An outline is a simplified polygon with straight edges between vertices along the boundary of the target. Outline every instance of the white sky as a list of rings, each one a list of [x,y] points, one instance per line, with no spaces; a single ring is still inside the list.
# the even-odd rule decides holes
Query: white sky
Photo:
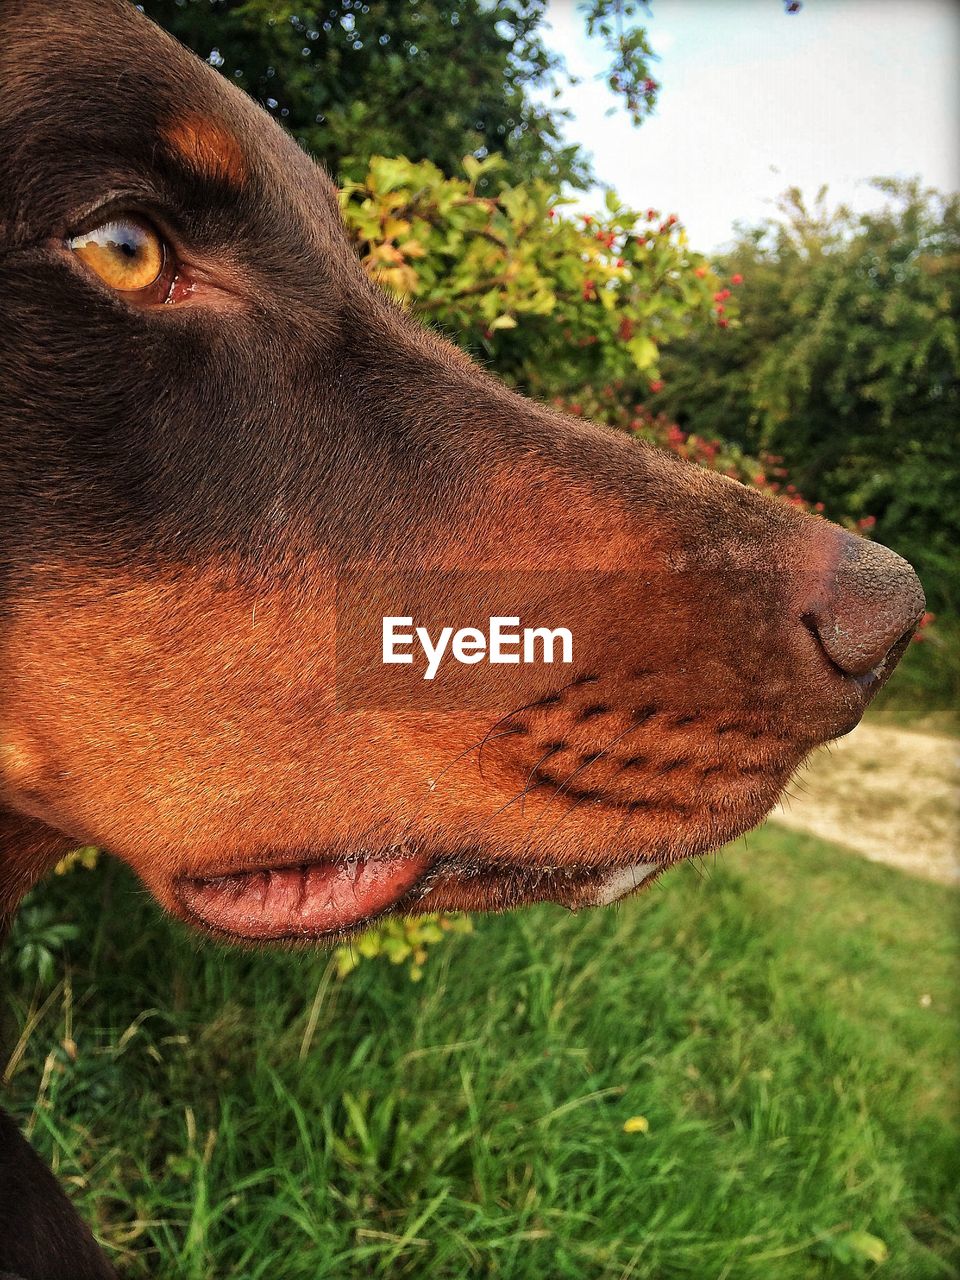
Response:
[[[560,102],[575,113],[567,134],[593,155],[595,172],[633,206],[677,213],[688,228],[693,247],[710,253],[731,238],[734,220],[754,222],[773,212],[772,200],[789,185],[798,185],[811,200],[822,183],[828,184],[831,204],[843,200],[860,210],[883,202],[866,184],[872,176],[919,176],[927,184],[951,191],[960,186],[960,4],[955,0],[806,0],[799,15],[786,15],[782,0],[653,0],[647,25],[653,47],[661,57],[652,74],[663,85],[656,114],[635,130],[623,110],[605,114],[617,101],[597,75],[606,64],[599,42],[587,43],[583,19],[574,0],[550,0],[546,38],[582,83],[565,89]]]

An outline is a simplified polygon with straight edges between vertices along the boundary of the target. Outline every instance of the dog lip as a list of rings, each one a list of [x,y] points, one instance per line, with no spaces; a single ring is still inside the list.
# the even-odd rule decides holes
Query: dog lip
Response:
[[[479,861],[476,856],[436,857],[412,852],[408,847],[341,858],[272,865],[248,865],[205,876],[184,873],[175,880],[172,893],[184,917],[213,934],[236,940],[272,942],[318,941],[361,931],[386,913],[430,910],[429,898],[437,886],[454,887],[469,898],[471,886],[503,894],[503,906],[543,900],[574,910],[615,903],[650,883],[665,864],[646,860],[596,866],[546,867],[502,861]]]
[[[851,715],[831,731],[827,739],[818,739],[815,745],[819,745],[822,741],[831,741],[846,736],[859,725],[871,700],[887,682],[910,644],[919,626],[919,617],[906,631],[879,663],[868,672],[853,677],[839,672],[854,692],[856,704]]]
[[[183,875],[176,880],[173,891],[178,904],[191,920],[216,933],[253,941],[306,940],[344,933],[366,924],[390,909],[411,892],[430,869],[431,858],[405,848],[333,860],[318,860],[291,865],[250,867],[223,874],[207,876]]]
[[[609,905],[649,885],[668,864],[644,858],[636,858],[629,863],[548,867],[504,861],[472,862],[439,860],[418,887],[409,906],[416,911],[439,909],[432,906],[431,897],[443,897],[453,889],[462,903],[460,910],[508,909],[537,902],[548,902],[573,910]]]

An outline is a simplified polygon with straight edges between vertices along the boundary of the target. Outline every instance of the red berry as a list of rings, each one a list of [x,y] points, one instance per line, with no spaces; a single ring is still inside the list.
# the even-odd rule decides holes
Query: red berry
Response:
[[[729,322],[725,317],[721,316],[718,320],[718,326],[722,328],[727,328]]]
[[[701,279],[705,278],[708,273],[708,269],[704,266],[700,266],[695,269],[694,275]]]
[[[657,379],[650,383],[650,391],[655,394],[659,392],[663,389],[664,385],[663,380]]]
[[[618,258],[616,261],[616,267],[621,269],[625,267],[625,262],[623,258]]]
[[[731,278],[731,283],[736,286],[743,283],[743,276],[739,273],[735,273]]]

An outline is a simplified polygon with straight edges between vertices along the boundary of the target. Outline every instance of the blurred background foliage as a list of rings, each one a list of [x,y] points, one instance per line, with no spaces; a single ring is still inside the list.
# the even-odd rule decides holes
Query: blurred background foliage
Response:
[[[563,200],[550,184],[538,181],[513,186],[501,180],[495,195],[478,195],[479,181],[500,171],[500,157],[464,158],[465,177],[446,177],[434,164],[375,156],[362,182],[346,182],[341,193],[344,216],[368,272],[399,300],[411,303],[419,316],[479,355],[507,381],[539,396],[570,394],[610,379],[628,379],[637,385],[657,384],[659,353],[664,344],[718,320],[714,298],[721,284],[702,256],[691,251],[677,217],[626,209],[610,191],[603,214],[564,217]]]

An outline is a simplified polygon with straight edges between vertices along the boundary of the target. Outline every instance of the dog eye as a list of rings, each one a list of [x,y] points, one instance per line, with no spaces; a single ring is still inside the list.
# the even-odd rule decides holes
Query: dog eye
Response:
[[[162,238],[147,222],[130,216],[123,216],[103,223],[68,239],[68,246],[92,272],[111,288],[124,293],[140,292],[156,284],[163,276],[168,257],[168,251]]]

